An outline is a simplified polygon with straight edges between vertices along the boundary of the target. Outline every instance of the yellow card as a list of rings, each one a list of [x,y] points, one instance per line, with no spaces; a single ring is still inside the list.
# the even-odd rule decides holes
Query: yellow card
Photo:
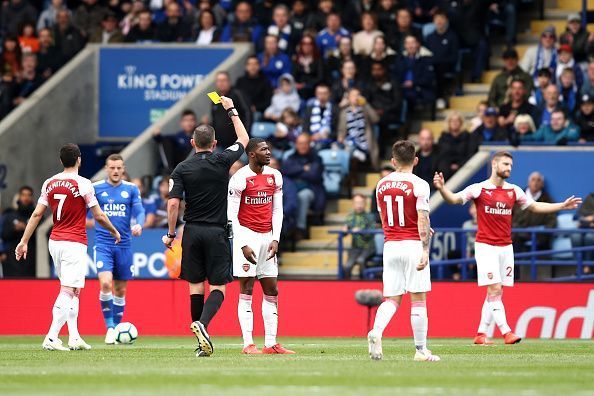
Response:
[[[217,92],[215,91],[207,93],[207,96],[211,99],[214,104],[218,104],[221,103],[221,98]]]

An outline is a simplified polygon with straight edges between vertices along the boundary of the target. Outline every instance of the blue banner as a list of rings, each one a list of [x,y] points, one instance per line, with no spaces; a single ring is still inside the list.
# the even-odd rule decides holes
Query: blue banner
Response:
[[[101,48],[99,54],[99,137],[104,138],[133,138],[161,117],[164,112],[195,87],[233,52],[233,49],[210,48],[179,48],[171,49],[161,48]]]

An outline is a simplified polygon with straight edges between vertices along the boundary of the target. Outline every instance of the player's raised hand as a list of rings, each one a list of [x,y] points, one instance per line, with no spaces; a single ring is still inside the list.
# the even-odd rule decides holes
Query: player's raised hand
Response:
[[[423,252],[420,263],[416,266],[417,271],[421,271],[427,266],[429,261],[429,257],[427,252]]]
[[[139,224],[135,224],[135,225],[131,227],[132,235],[137,237],[142,235],[142,226]]]
[[[257,258],[254,251],[250,247],[246,245],[242,249],[243,254],[246,260],[255,265],[257,264]]]
[[[268,253],[267,261],[273,258],[277,253],[278,251],[278,242],[275,240],[273,240],[270,244],[267,251]]]
[[[572,196],[566,199],[563,203],[563,209],[567,210],[570,209],[575,209],[582,203],[582,199],[578,197],[576,197],[572,195]]]
[[[20,242],[17,246],[15,250],[15,256],[17,261],[20,261],[21,258],[27,259],[27,255],[28,247],[26,243]]]
[[[119,231],[116,230],[115,233],[111,233],[111,234],[114,238],[115,240],[115,244],[119,244],[121,240],[121,237]]]
[[[433,183],[436,188],[436,189],[440,190],[444,187],[445,183],[444,176],[443,178],[443,173],[439,172],[435,172],[433,180]]]
[[[224,96],[221,96],[221,103],[224,109],[227,110],[234,107],[234,104],[232,99],[228,97]]]

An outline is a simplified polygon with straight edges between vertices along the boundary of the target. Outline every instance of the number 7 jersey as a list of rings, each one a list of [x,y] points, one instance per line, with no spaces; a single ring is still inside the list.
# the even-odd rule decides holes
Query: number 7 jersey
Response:
[[[393,172],[379,181],[376,190],[377,205],[380,216],[385,237],[385,241],[420,240],[417,224],[418,218],[417,210],[422,210],[429,211],[429,203],[430,189],[428,183],[412,173],[407,173]]]

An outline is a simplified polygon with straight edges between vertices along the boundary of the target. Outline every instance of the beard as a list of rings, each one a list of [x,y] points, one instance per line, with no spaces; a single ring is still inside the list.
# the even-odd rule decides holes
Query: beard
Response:
[[[510,177],[511,172],[509,171],[497,171],[496,174],[499,177],[505,180],[506,179]]]

